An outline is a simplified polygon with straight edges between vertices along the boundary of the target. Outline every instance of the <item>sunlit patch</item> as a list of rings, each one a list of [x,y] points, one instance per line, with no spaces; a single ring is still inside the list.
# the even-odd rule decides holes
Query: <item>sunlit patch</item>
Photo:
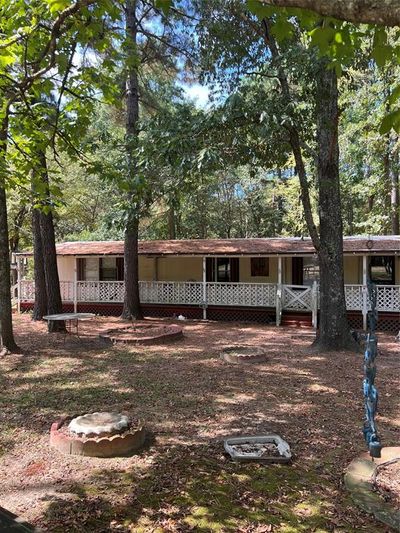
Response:
[[[336,389],[325,385],[321,385],[316,383],[314,383],[308,386],[308,390],[311,392],[322,393],[326,393],[337,394],[340,392]]]

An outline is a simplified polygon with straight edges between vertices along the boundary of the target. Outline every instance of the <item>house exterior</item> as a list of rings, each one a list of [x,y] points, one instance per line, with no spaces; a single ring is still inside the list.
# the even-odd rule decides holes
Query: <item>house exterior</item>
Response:
[[[139,245],[139,271],[141,299],[145,314],[149,316],[171,316],[182,313],[185,317],[218,320],[245,320],[277,323],[304,322],[317,327],[319,302],[318,285],[319,271],[315,250],[309,238],[259,238],[255,239],[226,239],[151,241],[141,241]],[[65,311],[88,311],[109,315],[119,315],[122,309],[124,286],[123,241],[64,242],[57,245],[58,269]],[[344,272],[347,308],[352,325],[357,328],[366,327],[366,318],[369,304],[366,284],[369,276],[378,286],[379,328],[398,332],[400,325],[400,236],[344,237]],[[34,297],[34,283],[25,276],[27,262],[33,257],[31,252],[16,253],[18,268],[18,309],[25,311],[32,308]]]

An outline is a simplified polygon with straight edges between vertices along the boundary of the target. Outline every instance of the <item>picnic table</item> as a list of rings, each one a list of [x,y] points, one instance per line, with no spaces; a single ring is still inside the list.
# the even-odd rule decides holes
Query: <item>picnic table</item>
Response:
[[[75,334],[81,341],[79,334],[79,322],[83,320],[94,318],[96,315],[93,313],[63,313],[59,314],[54,314],[43,316],[43,319],[47,321],[64,321],[66,325],[66,335],[68,334],[72,335]],[[64,335],[64,341],[66,340]]]

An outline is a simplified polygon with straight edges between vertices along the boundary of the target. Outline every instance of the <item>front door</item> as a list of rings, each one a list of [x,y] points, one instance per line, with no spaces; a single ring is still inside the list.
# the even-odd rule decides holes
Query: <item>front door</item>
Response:
[[[292,260],[292,284],[295,285],[303,285],[303,258],[301,257],[293,257]]]

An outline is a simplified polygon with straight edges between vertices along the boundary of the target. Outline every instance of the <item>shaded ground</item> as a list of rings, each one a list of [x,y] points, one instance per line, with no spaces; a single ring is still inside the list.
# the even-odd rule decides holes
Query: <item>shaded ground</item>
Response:
[[[389,530],[354,508],[342,486],[343,470],[364,448],[361,430],[363,411],[361,387],[362,375],[362,355],[346,353],[316,355],[305,352],[310,340],[309,331],[239,324],[184,322],[185,339],[169,345],[109,348],[97,340],[97,333],[115,325],[119,321],[98,319],[83,327],[85,343],[46,334],[44,325],[31,323],[29,316],[15,316],[18,341],[26,350],[25,356],[9,356],[0,362],[0,504],[48,531],[56,532],[77,531],[93,532],[118,531],[151,532],[221,531],[244,532],[383,532]],[[153,436],[143,454],[129,458],[97,459],[62,455],[48,446],[50,423],[60,416],[94,410],[114,410],[128,413],[143,420]],[[379,429],[385,445],[397,445],[400,433],[399,385],[400,379],[400,359],[394,338],[381,335],[377,382],[380,393]],[[224,457],[221,438],[234,434],[260,434],[269,431],[277,432],[290,444],[295,457],[293,466],[267,466],[233,464]],[[265,364],[237,366],[218,360],[219,349],[236,343],[267,346],[270,356]]]

